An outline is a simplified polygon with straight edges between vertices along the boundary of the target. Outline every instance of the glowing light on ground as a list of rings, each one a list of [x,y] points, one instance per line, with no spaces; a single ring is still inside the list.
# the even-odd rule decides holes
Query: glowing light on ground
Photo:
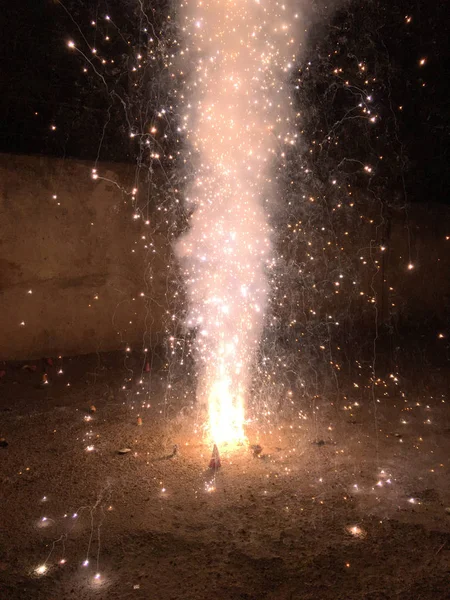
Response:
[[[41,576],[47,573],[48,569],[47,565],[43,564],[42,564],[35,569],[35,574],[39,576]]]
[[[366,534],[365,530],[363,529],[358,525],[351,525],[353,526],[348,526],[346,529],[349,534],[356,538],[363,538],[367,535]]]

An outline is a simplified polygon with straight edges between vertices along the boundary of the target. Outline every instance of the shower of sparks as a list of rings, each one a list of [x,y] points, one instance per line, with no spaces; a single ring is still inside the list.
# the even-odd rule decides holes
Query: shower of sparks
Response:
[[[196,353],[198,380],[197,398],[208,405],[209,417],[208,436],[216,443],[233,443],[244,439],[245,404],[255,356],[262,331],[269,290],[267,272],[273,263],[268,208],[276,193],[271,183],[271,166],[274,161],[282,159],[284,145],[295,144],[296,137],[291,116],[292,104],[287,79],[295,58],[296,41],[294,33],[297,15],[291,12],[288,3],[248,0],[184,0],[180,7],[180,27],[183,36],[180,71],[187,74],[187,84],[182,103],[182,129],[188,142],[196,175],[187,193],[186,204],[192,212],[189,232],[178,241],[177,252],[183,266],[189,302],[187,326],[196,331]]]

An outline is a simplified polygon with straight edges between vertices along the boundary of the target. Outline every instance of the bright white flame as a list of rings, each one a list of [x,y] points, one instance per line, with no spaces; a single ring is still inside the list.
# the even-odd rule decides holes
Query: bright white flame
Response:
[[[208,399],[209,409],[209,421],[211,441],[217,444],[241,442],[245,441],[245,436],[243,427],[245,418],[244,409],[244,403],[242,397],[238,396],[234,398],[229,388],[229,382],[225,379],[214,382]]]
[[[290,14],[289,0],[283,3],[276,0],[262,3],[251,0],[204,0],[197,2],[181,0],[178,22],[184,35],[179,72],[189,74],[180,108],[182,119],[180,127],[189,144],[189,154],[195,156],[195,175],[186,195],[186,207],[192,212],[189,231],[178,241],[176,250],[184,271],[189,307],[186,325],[197,331],[196,354],[198,378],[197,398],[209,406],[209,435],[216,444],[244,440],[245,406],[256,353],[263,327],[269,289],[266,269],[271,260],[271,230],[268,224],[267,203],[275,199],[270,170],[273,160],[284,160],[283,144],[291,144],[295,134],[292,130],[291,100],[286,81],[294,60],[296,42],[291,25],[296,17]]]

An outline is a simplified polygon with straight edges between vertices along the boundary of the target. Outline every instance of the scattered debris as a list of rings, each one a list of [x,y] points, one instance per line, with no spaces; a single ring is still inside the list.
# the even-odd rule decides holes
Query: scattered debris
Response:
[[[219,452],[216,444],[214,444],[211,459],[209,464],[209,468],[214,469],[220,468],[221,464]]]
[[[172,453],[168,454],[157,459],[158,460],[168,460],[172,459],[178,455],[179,448],[177,444],[176,443],[173,447]]]
[[[257,444],[253,444],[255,445],[251,445],[250,448],[253,452],[253,454],[255,457],[259,457],[263,449],[261,445]]]
[[[437,490],[433,488],[427,488],[421,491],[415,490],[408,496],[415,498],[420,503],[440,502],[440,496]]]
[[[320,440],[315,440],[311,443],[320,447],[326,445],[331,445],[336,446],[337,444],[337,442],[335,442],[329,439],[328,440],[318,439]]]

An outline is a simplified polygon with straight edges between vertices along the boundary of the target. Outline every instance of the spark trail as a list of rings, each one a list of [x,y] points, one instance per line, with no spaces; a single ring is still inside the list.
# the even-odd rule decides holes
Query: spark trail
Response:
[[[209,437],[216,443],[232,443],[244,439],[245,405],[259,342],[262,334],[270,289],[267,273],[273,260],[268,210],[278,192],[270,179],[275,161],[283,161],[285,144],[295,144],[296,139],[291,112],[292,104],[287,78],[294,61],[297,42],[294,32],[297,28],[299,15],[294,13],[292,3],[273,0],[185,0],[180,3],[179,23],[182,33],[180,70],[187,78],[182,103],[182,127],[188,144],[188,155],[194,164],[195,176],[184,200],[191,214],[189,231],[178,241],[176,250],[184,271],[189,307],[186,326],[196,331],[195,347],[198,377],[197,399],[207,404],[209,413]]]

